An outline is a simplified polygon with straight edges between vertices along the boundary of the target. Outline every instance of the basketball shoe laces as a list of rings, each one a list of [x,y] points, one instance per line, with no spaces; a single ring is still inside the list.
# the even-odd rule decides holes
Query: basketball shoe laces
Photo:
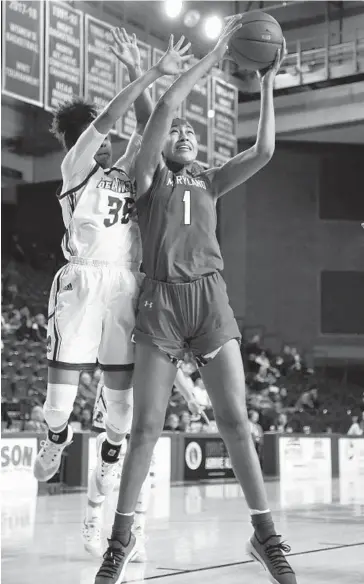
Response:
[[[46,465],[53,462],[59,455],[65,443],[59,444],[53,442],[48,438],[40,443],[41,448],[41,452],[40,457]]]
[[[287,544],[279,541],[273,544],[266,543],[272,538],[280,538],[280,535],[271,535],[263,544],[265,552],[270,562],[277,572],[278,575],[290,574],[294,574],[293,570],[289,564],[284,554],[291,552],[291,547]]]
[[[104,560],[99,570],[98,575],[101,576],[112,577],[116,575],[118,571],[119,566],[125,556],[122,544],[117,541],[108,540],[109,547],[103,555]]]

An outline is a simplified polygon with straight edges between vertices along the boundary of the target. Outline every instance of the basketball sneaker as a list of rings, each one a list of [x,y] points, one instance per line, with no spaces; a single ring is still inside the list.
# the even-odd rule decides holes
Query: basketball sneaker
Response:
[[[116,487],[118,483],[118,472],[120,472],[120,466],[119,459],[115,462],[111,463],[105,462],[102,458],[101,452],[103,443],[106,438],[106,432],[99,434],[96,440],[97,462],[96,468],[94,469],[96,485],[100,495],[108,496]]]
[[[33,472],[36,479],[40,482],[46,482],[54,476],[60,467],[62,454],[65,448],[71,444],[73,436],[72,426],[68,425],[66,442],[59,444],[50,440],[48,434],[46,440],[42,441],[40,450],[36,457]]]
[[[84,545],[85,550],[89,553],[95,557],[102,557],[103,549],[101,537],[101,527],[100,522],[96,519],[88,522],[85,520],[83,525],[82,532],[82,537]]]
[[[281,541],[281,535],[271,535],[265,541],[260,541],[255,532],[247,544],[246,549],[247,553],[255,560],[261,564],[268,573],[268,578],[272,584],[297,584],[295,574],[284,554],[291,552],[291,547]]]
[[[137,527],[132,530],[136,538],[136,549],[135,553],[130,561],[133,563],[146,563],[147,559],[146,544],[147,538],[142,529]]]
[[[122,543],[117,540],[108,539],[108,547],[103,556],[103,562],[98,572],[97,572],[94,584],[121,584],[123,581],[126,569],[129,562],[135,553],[136,545],[136,538],[132,533],[130,539],[128,546],[123,546]]]

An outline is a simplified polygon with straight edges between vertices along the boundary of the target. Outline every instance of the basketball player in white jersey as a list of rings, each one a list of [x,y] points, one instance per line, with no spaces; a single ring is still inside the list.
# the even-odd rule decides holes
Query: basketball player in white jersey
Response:
[[[103,544],[101,536],[102,528],[102,511],[105,500],[105,496],[101,494],[98,488],[97,469],[92,470],[88,484],[87,499],[87,507],[82,530],[83,543],[86,551],[96,557],[100,557],[105,552],[107,545]],[[131,561],[134,562],[143,563],[147,561],[145,527],[153,480],[155,476],[155,462],[153,454],[150,468],[139,495],[136,507],[133,528],[133,532],[137,538],[137,550]],[[185,400],[191,413],[195,416],[203,416],[207,419],[200,404],[196,400],[193,392],[194,386],[192,379],[178,368],[175,381],[176,388]],[[105,423],[107,408],[104,392],[104,378],[102,374],[97,389],[97,393],[93,413],[93,430],[98,433],[97,445],[105,439]],[[118,473],[121,472],[127,448],[127,441],[124,439],[120,452]]]
[[[111,49],[116,57],[128,68],[131,83],[116,95],[98,116],[95,107],[78,99],[62,105],[54,115],[53,132],[65,147],[67,152],[61,166],[63,183],[59,198],[66,231],[61,246],[68,263],[56,274],[51,290],[49,303],[47,348],[48,366],[48,384],[44,412],[49,431],[35,461],[34,474],[39,481],[47,481],[58,471],[63,450],[71,443],[73,433],[68,421],[78,389],[80,371],[94,368],[97,361],[104,372],[104,396],[107,403],[106,438],[99,446],[97,469],[98,490],[105,496],[113,488],[116,478],[116,466],[122,441],[130,427],[132,415],[132,378],[134,354],[131,338],[134,326],[136,302],[142,277],[140,273],[141,251],[139,229],[132,217],[134,206],[134,191],[132,181],[132,171],[134,155],[138,148],[142,131],[148,120],[152,105],[147,88],[162,75],[179,74],[190,56],[183,56],[187,48],[181,49],[183,38],[174,47],[172,43],[159,62],[145,73],[140,71],[140,57],[134,34],[131,40],[123,29],[112,30],[115,45]],[[130,140],[125,155],[112,167],[110,132],[119,118],[124,115],[134,103],[138,127]]]

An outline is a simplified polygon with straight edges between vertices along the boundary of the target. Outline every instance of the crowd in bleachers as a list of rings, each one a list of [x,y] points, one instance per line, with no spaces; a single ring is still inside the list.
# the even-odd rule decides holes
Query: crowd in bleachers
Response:
[[[304,358],[296,348],[286,345],[276,354],[265,348],[263,339],[256,335],[252,339],[243,340],[241,348],[246,374],[246,395],[252,434],[258,450],[265,431],[291,432],[348,432],[358,435],[364,431],[364,388],[356,386],[344,387],[342,383],[319,376],[307,366]],[[45,425],[41,406],[45,401],[47,378],[46,345],[47,332],[46,321],[48,295],[54,271],[49,271],[49,260],[54,263],[54,258],[45,257],[43,263],[33,264],[22,257],[21,248],[17,250],[18,258],[3,262],[2,283],[2,429],[10,431],[28,430],[45,431]],[[216,431],[212,408],[200,374],[192,359],[187,358],[182,366],[183,372],[193,380],[195,399],[205,412],[203,418],[189,409],[183,397],[173,388],[165,423],[165,429],[171,431]],[[92,412],[100,372],[97,368],[93,373],[83,372],[80,377],[79,392],[71,417],[72,424],[81,431],[91,430]]]

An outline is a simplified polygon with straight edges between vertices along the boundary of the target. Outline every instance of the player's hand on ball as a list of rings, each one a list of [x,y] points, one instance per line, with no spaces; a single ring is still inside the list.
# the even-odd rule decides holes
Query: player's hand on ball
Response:
[[[158,71],[164,75],[178,75],[182,73],[184,65],[187,62],[194,56],[192,55],[185,55],[191,45],[190,41],[182,48],[185,38],[183,35],[174,46],[174,35],[172,34],[169,40],[169,44],[166,53],[161,58],[157,64]]]
[[[240,24],[241,15],[239,14],[230,18],[227,22],[223,30],[215,47],[212,52],[216,55],[217,61],[221,61],[224,57],[229,48],[228,46],[229,42],[236,31],[240,29],[242,25]]]
[[[119,61],[121,61],[126,67],[138,68],[141,64],[140,52],[137,43],[136,35],[134,33],[130,38],[124,28],[117,28],[110,29],[114,40],[115,46],[111,45],[110,49]]]
[[[284,36],[283,41],[281,48],[277,50],[276,58],[270,67],[266,69],[257,72],[258,77],[262,83],[273,83],[274,80],[287,54],[286,43]]]

